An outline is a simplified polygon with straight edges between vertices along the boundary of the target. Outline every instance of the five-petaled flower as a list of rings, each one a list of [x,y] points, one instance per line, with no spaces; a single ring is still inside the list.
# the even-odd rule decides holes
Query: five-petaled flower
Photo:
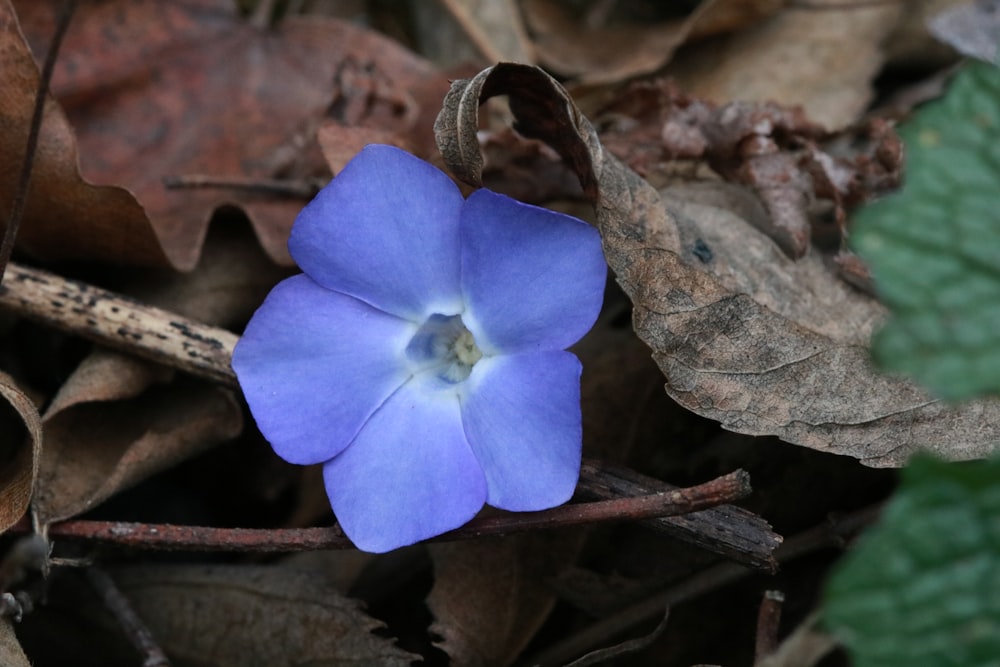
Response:
[[[601,307],[606,271],[597,230],[579,220],[481,189],[464,199],[452,180],[433,166],[394,147],[373,145],[366,148],[298,215],[289,240],[290,253],[304,272],[278,284],[252,318],[234,352],[232,364],[258,426],[279,456],[294,464],[321,464],[332,507],[344,531],[359,548],[380,553],[446,532],[468,522],[486,503],[505,510],[534,511],[560,504],[570,499],[578,479],[581,455],[580,361],[566,349],[591,328]]]

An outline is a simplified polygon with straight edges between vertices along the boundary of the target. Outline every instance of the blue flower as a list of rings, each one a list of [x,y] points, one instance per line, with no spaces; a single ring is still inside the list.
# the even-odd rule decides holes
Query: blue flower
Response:
[[[345,533],[361,550],[384,552],[457,528],[476,515],[485,503],[510,511],[535,511],[563,503],[571,497],[578,479],[581,454],[580,361],[566,349],[591,329],[601,307],[606,271],[597,231],[582,221],[481,189],[464,199],[455,184],[437,168],[394,147],[373,145],[366,148],[298,215],[289,240],[290,253],[304,272],[278,284],[252,318],[234,352],[232,364],[258,426],[279,456],[294,464],[323,464],[324,481],[333,509]]]

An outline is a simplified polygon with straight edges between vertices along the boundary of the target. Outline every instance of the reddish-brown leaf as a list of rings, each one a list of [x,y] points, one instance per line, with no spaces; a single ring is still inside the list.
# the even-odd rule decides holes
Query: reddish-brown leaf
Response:
[[[264,248],[276,262],[290,264],[285,244],[290,226],[304,202],[249,189],[167,189],[163,179],[196,175],[223,179],[301,178],[326,173],[314,136],[324,116],[345,125],[369,125],[392,131],[408,131],[416,147],[431,145],[430,113],[416,102],[434,88],[439,100],[448,84],[431,66],[390,40],[350,23],[322,17],[290,18],[274,29],[260,29],[240,19],[231,0],[192,0],[184,3],[149,0],[113,0],[80,4],[64,43],[51,89],[63,105],[79,139],[81,172],[95,183],[126,186],[143,205],[174,266],[186,270],[195,266],[212,212],[225,203],[245,209]],[[43,53],[59,0],[23,0],[16,3],[35,55]]]
[[[166,265],[167,260],[141,206],[129,192],[112,184],[94,185],[82,178],[77,166],[78,154],[77,140],[60,107],[50,97],[46,104],[25,212],[19,232],[19,248],[39,259],[88,259],[156,266]],[[19,27],[9,0],[0,0],[0,102],[0,226],[4,227],[20,177],[39,78],[38,70]],[[47,38],[52,36],[54,25],[45,26]]]

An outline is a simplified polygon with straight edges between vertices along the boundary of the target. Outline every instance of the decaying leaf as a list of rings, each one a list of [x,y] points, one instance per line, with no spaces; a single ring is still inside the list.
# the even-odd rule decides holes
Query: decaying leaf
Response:
[[[581,17],[580,12],[553,0],[525,0],[522,4],[527,26],[531,30],[539,62],[564,75],[573,77],[577,83],[588,84],[615,83],[636,76],[653,72],[670,60],[677,48],[693,35],[704,36],[733,29],[775,11],[781,4],[773,0],[705,0],[686,18],[663,21],[640,20],[633,22],[610,25],[593,14]],[[595,13],[607,11],[608,3],[594,3]]]
[[[474,667],[497,667],[510,664],[524,648],[547,617],[556,600],[553,590],[545,583],[545,579],[554,576],[560,567],[573,560],[581,546],[584,530],[544,532],[461,543],[432,545],[431,551],[435,564],[435,585],[426,602],[436,619],[430,630],[442,637],[440,644],[454,663]]]
[[[212,212],[221,205],[238,205],[248,214],[267,253],[278,263],[291,264],[286,245],[289,228],[304,202],[250,189],[233,188],[167,189],[163,180],[169,177],[207,177],[223,181],[272,178],[298,179],[326,172],[314,140],[316,129],[325,116],[346,125],[370,125],[407,131],[429,124],[429,109],[422,110],[416,100],[431,88],[439,100],[448,82],[429,65],[390,40],[347,22],[321,17],[289,18],[276,28],[262,30],[239,18],[233,0],[174,2],[112,0],[104,3],[80,3],[62,48],[51,87],[77,132],[81,172],[95,183],[127,186],[146,210],[174,267],[189,271],[196,263]],[[22,24],[36,54],[43,54],[60,0],[16,2]]]
[[[756,192],[769,215],[752,217],[748,220],[775,241],[790,258],[801,258],[809,249],[814,229],[811,220],[817,199],[827,199],[833,206],[832,218],[836,225],[826,231],[825,248],[842,247],[847,209],[899,185],[903,148],[890,123],[874,118],[848,134],[832,135],[808,119],[801,108],[787,108],[771,103],[732,102],[719,106],[682,92],[671,80],[660,79],[631,84],[623,89],[597,116],[604,146],[642,176],[659,183],[679,180],[670,173],[689,169],[703,161],[726,180],[747,185]]]
[[[872,98],[872,82],[883,61],[880,45],[896,26],[902,13],[900,3],[879,3],[860,5],[852,0],[830,0],[819,6],[796,7],[788,5],[755,25],[720,41],[712,40],[694,48],[684,59],[667,67],[667,73],[676,78],[681,88],[702,98],[721,103],[734,100],[776,102],[784,106],[802,105],[812,119],[832,129],[841,128],[856,120]]]
[[[6,667],[30,667],[30,664],[19,643],[9,620],[5,619],[0,619],[0,663]]]
[[[361,665],[407,666],[418,657],[400,650],[391,640],[371,634],[383,625],[365,614],[357,602],[341,595],[337,590],[308,574],[285,568],[262,566],[158,566],[129,567],[111,572],[114,579],[167,654],[174,660],[206,667],[331,667]]]
[[[31,184],[19,236],[19,247],[36,258],[49,260],[68,259],[89,259],[141,265],[164,266],[167,260],[141,206],[129,192],[112,184],[94,185],[82,178],[77,166],[78,150],[74,133],[58,105],[50,97],[46,103],[33,169]],[[4,91],[0,98],[0,203],[4,218],[9,211],[20,176],[39,79],[38,70],[19,27],[10,0],[0,0],[0,89]],[[0,230],[6,225],[6,219],[0,219]]]
[[[480,99],[508,93],[519,132],[549,142],[577,172],[585,192],[595,203],[606,256],[619,282],[634,304],[633,324],[666,377],[668,393],[682,405],[735,431],[757,435],[769,434],[814,449],[853,456],[874,467],[900,465],[916,450],[927,447],[952,460],[985,456],[1000,439],[1000,401],[981,401],[953,407],[939,402],[911,382],[877,373],[870,362],[868,344],[873,327],[884,318],[884,310],[877,302],[841,283],[815,253],[795,263],[730,208],[662,195],[603,150],[594,130],[558,83],[536,68],[503,64],[483,71],[473,79],[455,82],[435,127],[442,153],[454,172],[469,183],[478,183],[481,163],[472,120]]]
[[[11,431],[5,431],[3,458],[3,462],[0,466],[0,533],[4,532],[20,519],[28,508],[38,472],[40,452],[42,444],[42,425],[38,411],[32,400],[19,389],[15,381],[7,374],[0,371],[0,397],[9,404],[18,415],[24,426],[27,436],[24,442],[17,442],[8,436]]]

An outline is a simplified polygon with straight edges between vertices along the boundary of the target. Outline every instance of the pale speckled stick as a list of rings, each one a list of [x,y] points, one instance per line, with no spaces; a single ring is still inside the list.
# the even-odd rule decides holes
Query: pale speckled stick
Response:
[[[139,302],[122,295],[45,271],[10,262],[0,290],[0,309],[179,370],[229,386],[238,385],[229,362],[238,336],[226,330],[209,326]]]

